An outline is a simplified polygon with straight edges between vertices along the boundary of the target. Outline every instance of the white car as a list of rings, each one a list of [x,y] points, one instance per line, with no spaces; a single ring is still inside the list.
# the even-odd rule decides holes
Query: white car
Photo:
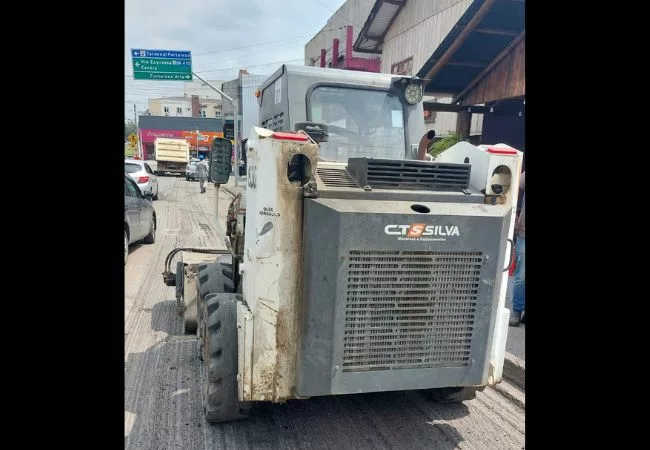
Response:
[[[138,160],[125,160],[125,171],[129,176],[132,179],[136,182],[140,190],[143,194],[150,193],[153,200],[158,200],[158,180],[157,176],[146,161]]]

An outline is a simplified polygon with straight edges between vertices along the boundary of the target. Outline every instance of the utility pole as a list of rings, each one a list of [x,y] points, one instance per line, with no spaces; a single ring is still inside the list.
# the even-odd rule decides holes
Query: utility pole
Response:
[[[199,142],[200,132],[198,127],[197,126],[196,133],[196,158],[199,158]]]
[[[134,114],[134,119],[135,131],[134,131],[138,136],[137,130],[138,132],[137,115],[136,110],[136,106],[135,102],[133,106]],[[140,148],[140,144],[138,141],[138,145],[136,147],[135,151],[136,155],[139,155],[142,160],[145,160],[144,154],[144,150],[143,150],[141,155]]]
[[[239,165],[238,138],[239,131],[238,122],[238,106],[236,101],[232,98],[192,71],[192,74],[207,85],[229,101],[233,107],[234,111],[234,129],[235,151],[235,186],[239,186],[239,173],[238,169]],[[225,115],[224,120],[225,122]]]

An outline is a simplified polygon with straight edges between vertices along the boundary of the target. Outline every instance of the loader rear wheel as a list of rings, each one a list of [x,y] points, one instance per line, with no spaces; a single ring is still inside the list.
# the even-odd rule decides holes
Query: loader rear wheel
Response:
[[[204,304],[209,294],[219,293],[234,292],[233,282],[223,274],[227,267],[227,265],[217,262],[214,263],[203,263],[198,265],[197,270],[197,303],[200,305],[197,309],[197,314],[196,321],[200,324],[203,319]],[[199,326],[198,331],[198,351],[199,359],[203,360],[204,355],[203,348],[203,327]]]
[[[432,389],[425,391],[433,401],[439,403],[455,403],[472,400],[476,397],[476,392],[484,390],[484,387],[449,387],[445,388]]]
[[[198,265],[198,271],[197,275],[198,279],[198,293],[201,299],[205,299],[208,293],[230,293],[234,292],[234,286],[232,280],[223,275],[226,268],[223,264],[216,262],[214,263],[203,263]]]
[[[204,375],[203,404],[205,417],[208,422],[215,423],[244,419],[248,416],[249,405],[245,402],[239,402],[237,377],[238,367],[237,308],[237,302],[235,294],[208,294],[203,303],[203,343]]]

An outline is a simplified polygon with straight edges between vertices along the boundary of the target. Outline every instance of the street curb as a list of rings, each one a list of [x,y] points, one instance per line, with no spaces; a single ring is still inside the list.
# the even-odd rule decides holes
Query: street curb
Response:
[[[503,377],[519,387],[525,390],[525,361],[506,351],[505,355],[503,371]]]

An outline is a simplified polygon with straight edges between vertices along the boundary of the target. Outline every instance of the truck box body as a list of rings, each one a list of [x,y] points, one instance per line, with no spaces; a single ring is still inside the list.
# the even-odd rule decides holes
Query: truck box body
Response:
[[[186,140],[182,139],[157,138],[154,143],[155,155],[155,159],[157,163],[157,169],[159,173],[170,172],[185,175],[186,166],[189,162],[189,145]]]

